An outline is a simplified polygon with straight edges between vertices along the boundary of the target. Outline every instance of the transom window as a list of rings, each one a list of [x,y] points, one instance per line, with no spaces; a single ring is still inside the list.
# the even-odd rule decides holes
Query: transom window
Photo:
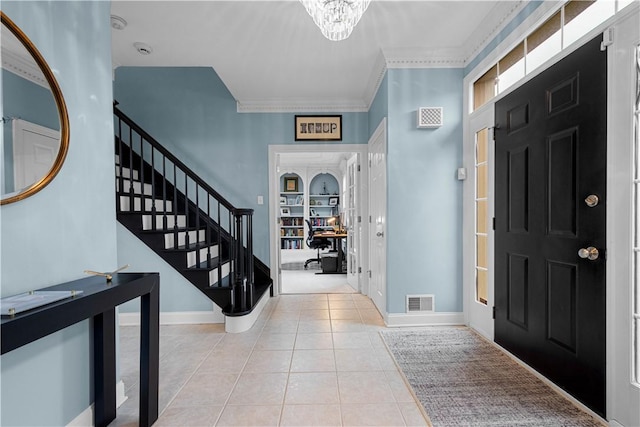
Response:
[[[622,9],[633,2],[633,0],[571,0],[566,3],[549,19],[533,31],[522,41],[488,70],[485,74],[475,81],[473,85],[473,106],[474,110],[480,107],[511,86],[526,75],[540,66],[555,55]]]

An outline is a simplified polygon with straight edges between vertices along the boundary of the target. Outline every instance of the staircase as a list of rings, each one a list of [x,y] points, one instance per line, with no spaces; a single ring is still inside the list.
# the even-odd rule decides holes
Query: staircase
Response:
[[[222,309],[223,315],[234,317],[250,314],[260,299],[268,289],[272,293],[272,282],[269,268],[252,254],[252,220],[253,210],[236,208],[118,109],[114,103],[116,170],[116,199],[117,219],[122,224]]]

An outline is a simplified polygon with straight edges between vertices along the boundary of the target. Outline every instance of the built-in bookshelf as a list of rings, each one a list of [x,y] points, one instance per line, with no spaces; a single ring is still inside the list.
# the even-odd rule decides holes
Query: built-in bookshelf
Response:
[[[281,177],[280,182],[280,215],[281,219],[280,230],[280,245],[281,249],[300,249],[304,248],[304,190],[301,178],[296,174],[286,174]]]
[[[301,177],[294,173],[288,173],[281,176],[280,181],[280,249],[302,249],[306,247],[305,241],[308,231],[305,219],[309,220],[314,228],[331,228],[335,225],[329,220],[339,214],[339,187],[337,179],[329,173],[320,173],[313,176],[306,192]]]
[[[317,175],[311,180],[309,200],[309,208],[308,213],[310,222],[314,228],[331,228],[334,224],[329,222],[329,219],[339,214],[339,188],[337,180],[333,175],[326,173],[322,173]]]

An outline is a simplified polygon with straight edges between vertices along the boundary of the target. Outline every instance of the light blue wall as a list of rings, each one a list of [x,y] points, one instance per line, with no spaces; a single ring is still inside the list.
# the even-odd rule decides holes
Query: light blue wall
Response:
[[[70,146],[65,163],[58,175],[46,188],[30,198],[0,208],[1,247],[0,282],[2,297],[82,277],[85,269],[105,271],[116,268],[116,224],[115,220],[112,112],[110,2],[2,1],[2,9],[31,39],[54,71],[69,110],[70,132]],[[1,425],[57,426],[66,425],[91,404],[93,389],[91,381],[91,340],[89,322],[85,321],[0,357]]]
[[[19,118],[41,126],[56,130],[60,128],[56,105],[53,96],[49,90],[8,71],[2,69],[2,117]],[[3,194],[15,191],[14,186],[13,150],[12,121],[3,122],[4,152],[4,183]]]
[[[269,264],[268,189],[268,145],[273,144],[296,144],[294,133],[294,113],[238,113],[235,100],[212,68],[186,68],[122,67],[117,69],[114,87],[115,98],[123,112],[128,115],[233,204],[238,207],[254,209],[254,252],[264,262]],[[343,141],[326,144],[351,144],[368,143],[368,113],[343,113]],[[264,205],[257,205],[257,195],[264,195]]]
[[[462,165],[462,113],[463,69],[388,69],[388,141],[387,174],[388,195],[387,236],[387,312],[404,314],[406,294],[434,294],[437,312],[462,312],[462,242],[461,237],[462,215],[462,183],[456,179],[456,169]],[[416,112],[419,107],[444,107],[444,125],[436,129],[417,129]]]
[[[214,307],[214,303],[206,297],[177,271],[163,260],[149,247],[122,225],[118,223],[117,228],[118,254],[118,265],[129,264],[132,271],[156,271],[160,273],[161,280],[160,295],[160,312],[216,311],[221,314],[221,308]],[[137,299],[118,306],[121,313],[140,311],[140,302],[138,297]],[[223,321],[222,313],[219,320]]]

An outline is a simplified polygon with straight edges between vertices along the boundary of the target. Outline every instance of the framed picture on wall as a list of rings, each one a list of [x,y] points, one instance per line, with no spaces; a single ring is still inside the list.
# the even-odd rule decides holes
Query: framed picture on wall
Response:
[[[290,208],[286,207],[282,207],[281,206],[280,211],[282,217],[286,216],[290,216]]]
[[[295,115],[295,141],[302,141],[322,140],[329,141],[342,141],[342,115],[336,115],[318,116],[316,115]]]
[[[285,177],[284,180],[284,190],[287,192],[298,192],[298,181],[297,177]]]
[[[329,199],[329,205],[332,206],[337,206],[339,198],[337,197],[332,197],[330,198]]]
[[[280,205],[286,205],[287,203],[287,198],[285,197],[280,197]]]

